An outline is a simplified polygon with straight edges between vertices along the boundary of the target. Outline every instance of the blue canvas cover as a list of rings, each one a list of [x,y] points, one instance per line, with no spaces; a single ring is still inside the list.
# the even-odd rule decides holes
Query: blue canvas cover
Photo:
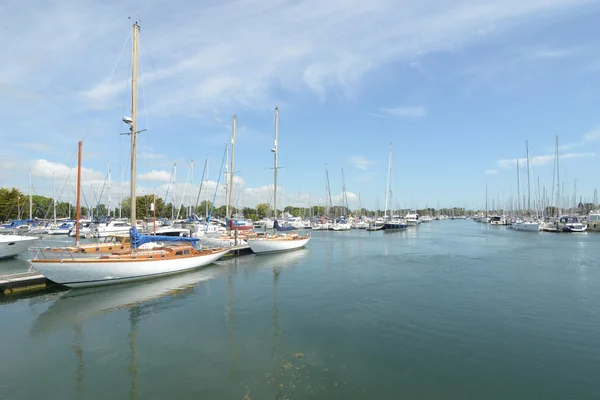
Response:
[[[131,227],[130,231],[132,248],[137,248],[142,245],[146,243],[155,242],[180,242],[184,241],[191,242],[196,248],[195,243],[199,241],[199,238],[184,237],[172,236],[162,236],[146,235],[141,233],[137,231],[136,227]]]

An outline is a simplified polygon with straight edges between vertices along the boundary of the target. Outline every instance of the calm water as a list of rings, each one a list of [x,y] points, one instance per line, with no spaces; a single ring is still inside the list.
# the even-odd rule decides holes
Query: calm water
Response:
[[[430,398],[463,399],[597,398],[600,385],[600,234],[532,234],[460,220],[438,221],[399,233],[354,231],[346,232],[315,232],[307,250],[268,256],[248,256],[222,262],[200,271],[146,283],[50,294],[0,304],[3,332],[0,344],[0,398],[19,399],[50,398],[62,399],[155,398],[250,399],[371,399]],[[3,270],[28,268],[26,263],[16,260],[0,264]]]

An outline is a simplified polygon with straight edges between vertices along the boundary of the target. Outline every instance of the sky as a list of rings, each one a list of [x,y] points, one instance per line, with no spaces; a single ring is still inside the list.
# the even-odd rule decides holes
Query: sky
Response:
[[[271,200],[273,191],[274,109],[279,107],[279,143],[278,206],[325,204],[328,171],[333,204],[341,204],[344,180],[350,207],[385,208],[390,142],[392,147],[391,206],[398,208],[451,207],[485,208],[486,184],[490,206],[517,197],[517,158],[520,162],[520,194],[527,193],[526,140],[529,146],[531,193],[552,192],[555,140],[559,137],[561,191],[565,197],[593,199],[600,156],[600,42],[596,28],[600,13],[600,2],[589,0],[457,0],[451,1],[359,0],[259,0],[181,2],[81,1],[73,3],[20,0],[6,0],[0,4],[0,134],[0,187],[16,187],[28,193],[30,170],[34,193],[52,196],[55,177],[57,198],[73,201],[77,142],[83,140],[83,191],[87,204],[111,200],[114,208],[122,195],[128,196],[130,140],[122,118],[131,114],[131,36],[133,20],[140,22],[140,51],[138,129],[148,129],[138,135],[137,194],[152,193],[186,204],[195,204],[205,162],[208,157],[207,181],[199,198],[212,200],[220,173],[225,146],[231,139],[233,114],[237,116],[235,159],[234,206],[251,206]],[[219,187],[217,205],[225,202],[225,191]],[[107,166],[111,165],[111,186],[108,190]]]

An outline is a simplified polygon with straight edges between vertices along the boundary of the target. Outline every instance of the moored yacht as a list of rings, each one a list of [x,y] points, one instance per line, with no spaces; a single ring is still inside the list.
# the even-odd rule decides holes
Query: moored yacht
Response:
[[[38,239],[37,237],[27,236],[10,235],[6,235],[2,234],[0,237],[0,259],[12,258],[26,251],[33,242]]]
[[[406,215],[405,218],[407,226],[418,226],[421,222],[419,218],[419,214],[415,211],[411,209],[411,212]]]
[[[508,225],[508,221],[504,215],[500,216],[494,216],[490,217],[490,219],[489,223],[492,225]]]
[[[580,222],[578,216],[561,216],[558,221],[558,225],[559,229],[563,232],[582,232],[586,231],[587,227],[586,225]]]
[[[587,229],[588,230],[593,231],[600,232],[600,211],[595,210],[597,211],[591,211],[588,216]]]

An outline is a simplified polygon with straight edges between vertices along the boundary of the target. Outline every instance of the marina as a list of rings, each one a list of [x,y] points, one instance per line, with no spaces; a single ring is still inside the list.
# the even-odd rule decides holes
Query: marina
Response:
[[[356,229],[342,233],[314,231],[308,247],[297,251],[270,255],[247,255],[220,261],[203,269],[166,278],[94,289],[77,289],[20,298],[2,297],[0,319],[11,322],[4,339],[3,356],[13,362],[0,364],[0,390],[17,398],[29,397],[25,380],[43,381],[46,391],[64,396],[93,398],[153,396],[251,398],[419,398],[428,397],[533,398],[595,398],[599,372],[596,334],[600,327],[598,315],[600,272],[595,268],[600,234],[527,233],[462,219],[448,219],[389,233]],[[28,268],[25,255],[1,264],[6,269]],[[38,357],[43,348],[47,357]]]
[[[280,1],[161,2],[109,5],[89,1],[65,5],[35,0],[29,6],[15,1],[0,5],[3,17],[0,74],[0,317],[4,333],[0,345],[0,399],[317,399],[597,399],[600,386],[600,205],[597,175],[600,147],[597,25],[600,3],[592,1],[492,0],[481,4],[466,0],[348,2]]]

